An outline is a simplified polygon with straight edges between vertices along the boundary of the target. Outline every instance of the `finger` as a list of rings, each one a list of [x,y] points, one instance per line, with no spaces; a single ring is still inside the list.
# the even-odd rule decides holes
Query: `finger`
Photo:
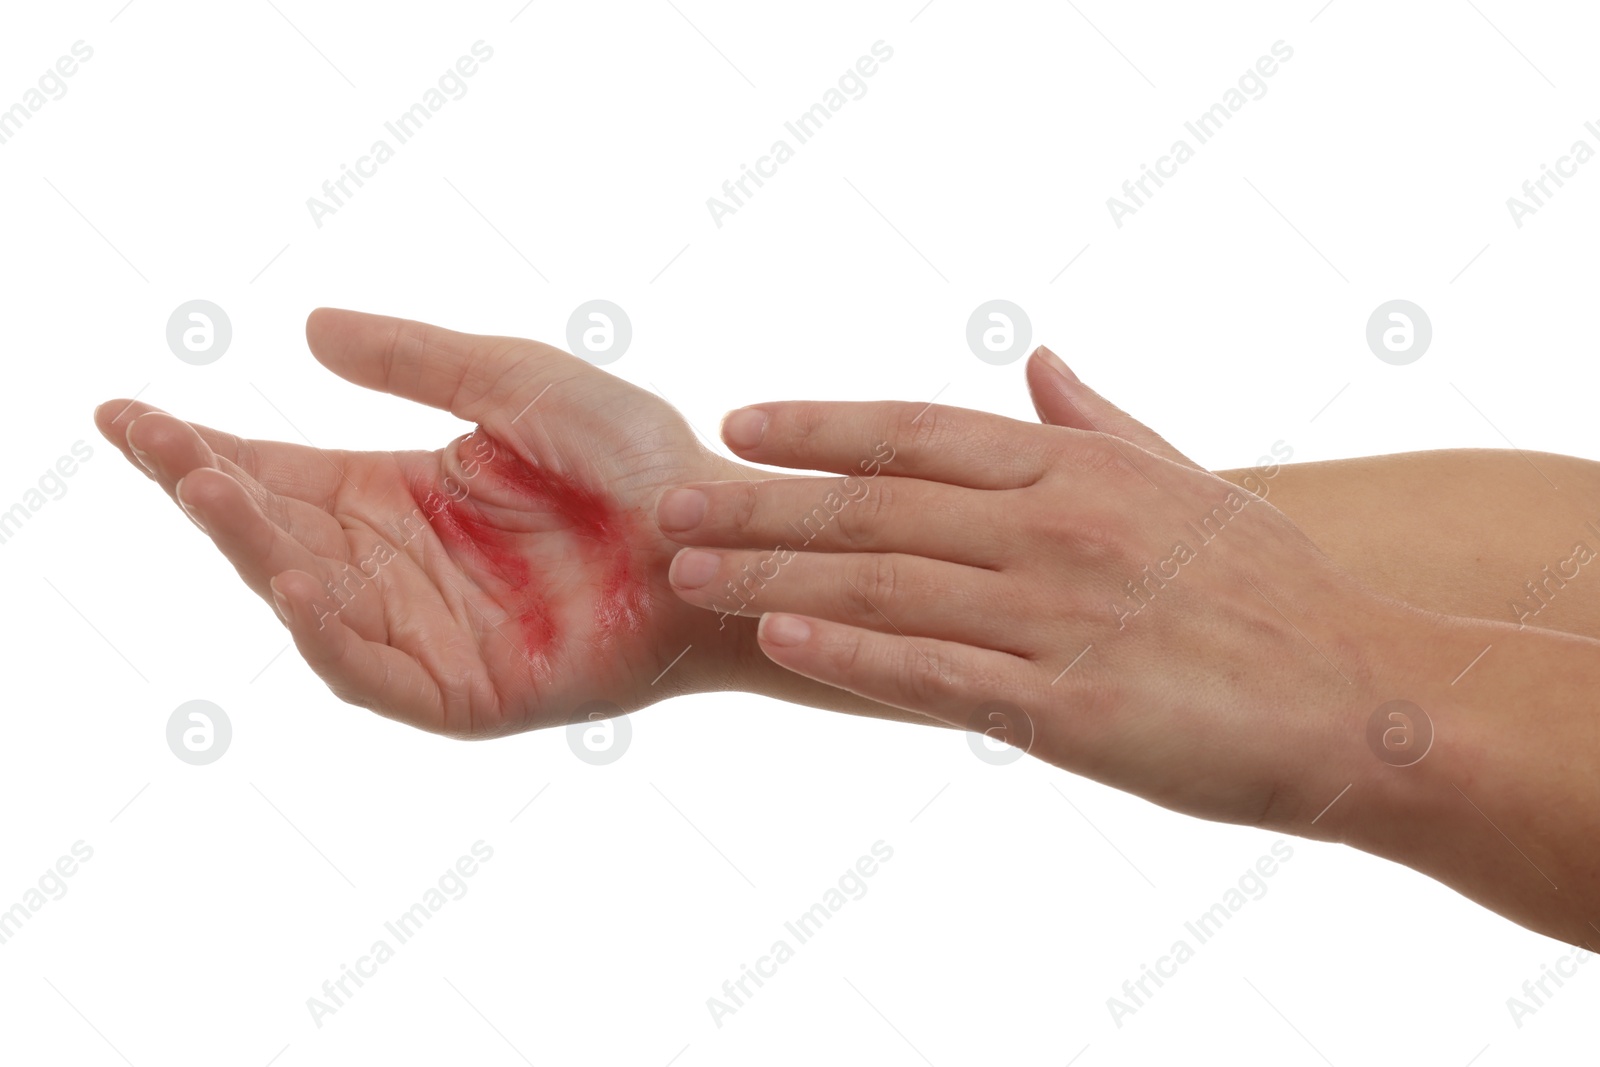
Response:
[[[313,355],[330,370],[353,383],[447,410],[468,421],[482,422],[488,415],[531,405],[545,389],[562,377],[580,377],[589,367],[582,360],[544,345],[520,339],[464,334],[416,321],[321,307],[310,314],[305,331]]]
[[[306,501],[323,510],[327,510],[344,481],[342,472],[332,458],[337,455],[305,446],[281,442],[246,439],[196,423],[179,420],[190,427],[216,456],[236,465],[252,478],[273,493]],[[136,466],[144,469],[140,461],[129,449],[127,435],[129,426],[144,415],[164,412],[160,409],[136,400],[111,400],[99,406],[94,415],[97,429]]]
[[[424,671],[416,659],[392,647],[362,639],[340,619],[338,614],[321,607],[325,594],[318,579],[308,573],[291,569],[270,580],[270,595],[290,631],[297,648],[312,669],[341,700],[418,727],[437,730],[444,721],[447,732],[466,733],[466,725],[445,722],[445,700],[436,682]]]
[[[993,522],[996,507],[1003,507],[994,496],[934,482],[881,475],[876,478],[796,478],[698,483],[670,490],[658,501],[657,522],[665,536],[682,544],[722,547],[769,547],[781,545],[813,552],[863,552],[894,551],[987,567],[999,562],[1004,547],[995,541]]]
[[[1051,451],[1057,444],[1055,436],[1032,424],[957,407],[900,402],[801,402],[772,402],[731,412],[722,423],[723,440],[736,452],[749,460],[781,466],[870,476],[885,468],[900,476],[923,478],[978,489],[1000,489],[1026,486],[1038,480],[1049,467]]]
[[[270,521],[317,554],[341,558],[347,549],[342,525],[329,513],[301,500],[281,496],[266,489],[241,468],[214,453],[194,426],[163,412],[150,411],[127,424],[125,446],[130,455],[175,501],[177,484],[187,475],[200,470],[219,469],[242,485]]]
[[[200,468],[185,475],[176,485],[174,495],[180,505],[208,535],[253,591],[270,600],[270,578],[284,570],[296,569],[316,574],[326,583],[337,564],[320,558],[266,517],[254,499],[238,481],[216,468]]]
[[[985,701],[1006,700],[1021,703],[1028,698],[1030,662],[1001,652],[950,642],[882,633],[802,615],[764,614],[757,632],[762,651],[777,664],[802,675],[879,702],[926,714],[961,728],[968,728],[974,708]]]
[[[1026,374],[1035,409],[1044,424],[1102,433],[1124,439],[1148,451],[1187,466],[1199,469],[1197,465],[1158,434],[1105,399],[1086,385],[1050,350],[1041,345],[1029,361]]]
[[[1003,577],[991,571],[899,553],[797,553],[781,549],[760,551],[687,548],[676,554],[667,574],[674,591],[688,603],[725,615],[756,615],[774,611],[803,614],[888,633],[939,638],[1026,655],[1013,644],[1015,595]]]

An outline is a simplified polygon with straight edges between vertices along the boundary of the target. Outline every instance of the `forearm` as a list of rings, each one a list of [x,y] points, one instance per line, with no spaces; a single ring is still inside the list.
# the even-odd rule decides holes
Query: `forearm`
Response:
[[[1600,552],[1600,464],[1567,456],[1499,450],[1465,449],[1405,453],[1281,466],[1267,478],[1259,468],[1219,471],[1219,476],[1262,495],[1291,518],[1331,559],[1378,592],[1432,612],[1506,622],[1600,638],[1600,575],[1593,593],[1583,588],[1587,555],[1573,556],[1579,541]],[[741,689],[820,708],[935,725],[938,721],[801,678],[770,663],[754,641],[754,619],[730,618],[726,665],[719,688]],[[773,478],[790,475],[737,465],[743,477]]]
[[[1326,743],[1344,746],[1344,756],[1331,758],[1320,796],[1290,788],[1292,812],[1282,812],[1279,828],[1307,836],[1331,838],[1418,869],[1516,922],[1574,944],[1600,945],[1600,860],[1592,847],[1600,832],[1600,726],[1594,699],[1600,687],[1600,580],[1591,591],[1585,579],[1600,543],[1600,464],[1567,456],[1495,450],[1445,450],[1283,466],[1269,479],[1256,470],[1218,472],[1228,480],[1265,495],[1337,563],[1372,589],[1407,604],[1400,627],[1360,639],[1374,658],[1376,696],[1410,700],[1421,712],[1405,729],[1433,732],[1431,748],[1414,766],[1392,766],[1371,749],[1366,729],[1381,699],[1348,708],[1342,731]]]
[[[1189,814],[1345,843],[1419,869],[1530,928],[1581,944],[1600,923],[1600,775],[1600,719],[1590,707],[1600,689],[1600,639],[1450,612],[1494,613],[1503,595],[1496,579],[1551,542],[1571,552],[1563,524],[1585,522],[1585,501],[1600,499],[1591,465],[1546,455],[1535,486],[1500,452],[1402,456],[1273,472],[1235,472],[1238,484],[1278,506],[1248,500],[1086,389],[1069,416],[1120,431],[1067,434],[949,407],[915,435],[904,430],[927,412],[908,404],[773,403],[762,408],[762,432],[734,444],[741,455],[798,469],[848,470],[856,440],[897,432],[896,470],[907,475],[879,488],[894,500],[852,512],[809,552],[800,552],[754,596],[760,611],[774,612],[758,647],[793,672],[962,726],[985,699],[1009,706],[998,726],[1044,761]],[[721,611],[720,591],[759,567],[829,480],[705,486],[697,515],[673,525],[693,564],[675,577],[677,595],[702,610]],[[914,621],[912,649],[900,627],[884,628],[879,604]],[[888,558],[865,568],[860,549]],[[1578,572],[1561,571],[1568,594]]]
[[[1219,476],[1258,493],[1282,510],[1334,561],[1380,593],[1432,611],[1600,637],[1600,569],[1587,566],[1600,548],[1600,463],[1566,456],[1505,450],[1465,449],[1406,453],[1282,466],[1268,478],[1258,469],[1220,471]]]
[[[1277,829],[1315,838],[1336,840],[1420,870],[1514,921],[1571,944],[1600,945],[1600,793],[1600,720],[1594,704],[1600,689],[1600,640],[1534,628],[1449,617],[1407,609],[1387,632],[1365,634],[1372,671],[1359,699],[1335,717],[1335,735],[1314,741],[1326,751],[1316,788],[1288,787],[1293,799],[1271,819]],[[1400,756],[1369,731],[1374,712],[1390,696],[1412,702],[1405,722],[1385,719],[1385,725],[1409,730],[1414,745],[1431,733],[1431,744]]]

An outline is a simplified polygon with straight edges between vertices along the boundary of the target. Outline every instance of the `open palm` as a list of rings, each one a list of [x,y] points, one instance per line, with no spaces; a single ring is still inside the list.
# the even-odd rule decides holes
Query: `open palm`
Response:
[[[685,661],[656,682],[690,644],[727,647],[718,620],[672,596],[664,575],[677,546],[661,537],[652,510],[660,490],[675,484],[737,476],[743,468],[702,448],[683,418],[666,402],[559,350],[527,340],[461,334],[399,319],[321,308],[308,319],[307,338],[318,361],[354,383],[448,410],[477,428],[435,451],[352,452],[240,439],[128,401],[108,401],[95,414],[101,432],[173,496],[225,554],[250,588],[274,605],[307,662],[340,698],[428,730],[458,736],[492,736],[580,719],[589,701],[608,701],[629,711],[688,687],[698,665]]]

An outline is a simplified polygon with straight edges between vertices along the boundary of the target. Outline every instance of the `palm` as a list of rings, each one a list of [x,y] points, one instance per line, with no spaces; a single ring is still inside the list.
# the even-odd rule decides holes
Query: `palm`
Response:
[[[428,729],[460,736],[486,736],[573,720],[588,701],[607,700],[629,711],[676,690],[695,670],[691,661],[656,681],[687,646],[712,642],[718,620],[672,596],[664,577],[675,547],[657,533],[650,508],[667,485],[730,476],[734,465],[701,448],[684,420],[665,402],[564,353],[532,342],[476,337],[355,313],[319,311],[307,326],[314,353],[333,370],[355,382],[449,409],[478,428],[434,452],[343,452],[237,438],[185,423],[137,403],[110,402],[98,416],[103,433],[126,452],[135,446],[156,480],[181,499],[257,593],[276,603],[307,660],[341,698]]]

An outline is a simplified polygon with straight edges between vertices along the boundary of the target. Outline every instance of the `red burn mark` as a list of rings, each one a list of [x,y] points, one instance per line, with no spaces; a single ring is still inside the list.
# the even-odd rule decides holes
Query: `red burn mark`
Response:
[[[621,544],[621,529],[613,505],[598,492],[579,485],[555,472],[527,464],[514,451],[480,428],[461,442],[464,450],[471,439],[477,438],[487,446],[488,456],[483,456],[483,446],[474,447],[468,470],[481,474],[486,473],[496,480],[514,488],[530,501],[536,501],[552,512],[561,516],[574,531],[598,541],[613,544]]]
[[[512,591],[521,591],[529,582],[530,567],[526,560],[514,550],[512,535],[491,526],[478,511],[461,502],[436,492],[423,493],[422,509],[437,533],[446,544],[461,550],[481,568],[493,574]]]
[[[528,656],[535,667],[546,670],[558,636],[547,575],[539,575],[519,542],[548,539],[553,534],[512,532],[495,525],[487,510],[468,501],[474,495],[495,499],[495,507],[517,508],[517,503],[500,504],[507,490],[530,510],[557,516],[559,528],[580,539],[575,548],[584,568],[580,581],[592,587],[578,594],[595,597],[594,615],[597,635],[604,641],[620,631],[640,631],[647,604],[646,584],[638,577],[627,540],[627,518],[602,494],[550,470],[531,465],[480,427],[460,443],[459,452],[465,479],[447,479],[448,493],[420,485],[413,489],[424,514],[442,541],[501,589],[518,621]]]
[[[477,569],[495,578],[523,607],[517,618],[526,654],[535,670],[541,672],[549,670],[549,655],[555,640],[556,630],[548,602],[540,590],[531,587],[531,569],[527,561],[516,549],[513,535],[491,526],[476,509],[436,491],[424,490],[415,494],[420,499],[423,512],[440,538],[445,544],[470,560]]]

